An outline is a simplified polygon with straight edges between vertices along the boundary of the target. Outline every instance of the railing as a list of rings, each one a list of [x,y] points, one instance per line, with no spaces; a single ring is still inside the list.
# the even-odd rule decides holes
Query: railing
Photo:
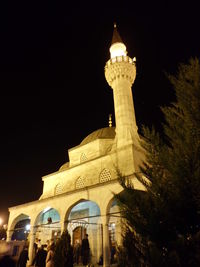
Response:
[[[135,60],[130,58],[131,57],[125,56],[116,56],[118,57],[111,58],[111,59],[107,61],[106,66],[107,67],[117,62],[127,62],[131,64],[135,65]]]

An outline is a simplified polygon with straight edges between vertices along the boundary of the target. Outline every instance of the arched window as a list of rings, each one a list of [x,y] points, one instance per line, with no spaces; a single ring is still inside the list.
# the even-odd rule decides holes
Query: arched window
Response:
[[[110,170],[105,168],[105,169],[102,170],[99,177],[99,182],[101,183],[111,180],[111,175]]]
[[[86,153],[82,153],[80,157],[80,162],[88,161],[87,160],[87,158],[85,154]]]
[[[55,195],[61,194],[63,192],[63,188],[61,184],[59,182],[55,187]]]
[[[77,189],[86,187],[85,186],[85,178],[83,177],[79,177],[76,181],[75,189],[76,188]]]

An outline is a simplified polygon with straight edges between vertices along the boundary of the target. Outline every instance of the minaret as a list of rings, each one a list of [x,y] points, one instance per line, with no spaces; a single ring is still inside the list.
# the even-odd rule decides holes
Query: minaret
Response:
[[[117,149],[131,144],[138,146],[139,137],[138,134],[138,129],[136,123],[134,107],[133,103],[132,90],[131,88],[134,82],[136,75],[136,71],[135,58],[133,59],[128,56],[127,55],[126,47],[121,38],[118,32],[115,23],[112,41],[110,49],[110,60],[108,60],[105,66],[105,76],[108,83],[113,90],[114,102],[115,115],[116,127],[116,135]]]

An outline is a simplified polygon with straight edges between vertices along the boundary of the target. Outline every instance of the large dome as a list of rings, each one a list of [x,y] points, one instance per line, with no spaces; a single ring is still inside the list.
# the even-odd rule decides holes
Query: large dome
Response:
[[[115,127],[104,127],[106,128],[102,128],[97,130],[93,132],[83,139],[83,140],[80,144],[80,145],[84,145],[93,141],[97,139],[113,139],[115,136]]]

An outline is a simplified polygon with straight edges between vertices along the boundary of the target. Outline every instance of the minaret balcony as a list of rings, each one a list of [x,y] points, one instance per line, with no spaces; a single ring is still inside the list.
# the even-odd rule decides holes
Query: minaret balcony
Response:
[[[117,56],[108,60],[105,66],[105,76],[107,81],[109,85],[113,88],[113,82],[117,80],[116,79],[121,80],[122,79],[127,81],[132,85],[135,79],[136,73],[136,68],[135,59],[131,59],[130,57],[126,56]]]
[[[128,56],[118,56],[113,58],[112,58],[109,60],[107,62],[105,67],[106,67],[117,62],[127,62],[131,64],[135,65],[135,60],[131,58]]]

